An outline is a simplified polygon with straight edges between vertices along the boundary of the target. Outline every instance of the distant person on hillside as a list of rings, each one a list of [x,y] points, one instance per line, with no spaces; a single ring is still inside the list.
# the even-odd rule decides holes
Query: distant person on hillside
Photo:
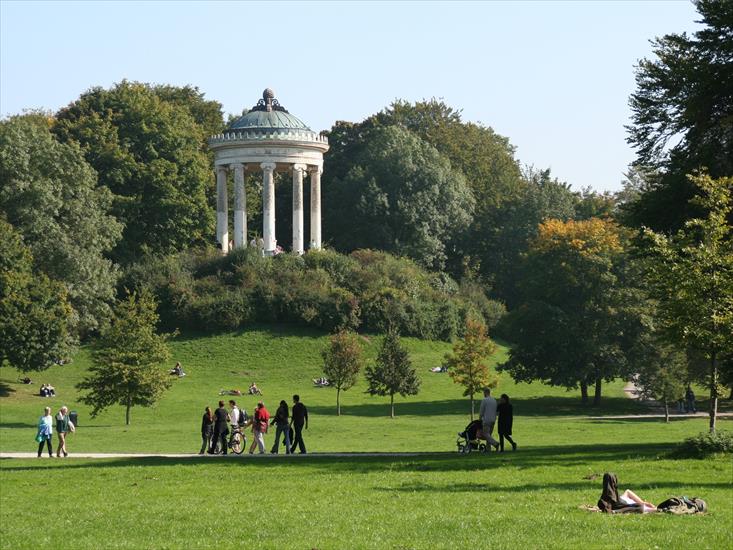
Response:
[[[209,454],[216,454],[216,450],[217,444],[221,444],[221,454],[227,455],[227,436],[229,432],[228,427],[229,414],[225,408],[225,402],[220,400],[219,405],[214,414],[214,433]]]
[[[259,401],[254,412],[254,417],[252,425],[253,441],[249,450],[249,454],[253,454],[256,446],[259,450],[259,454],[265,454],[265,447],[264,436],[267,432],[270,418],[270,414],[265,407],[263,402]]]
[[[483,434],[489,446],[491,446],[498,450],[499,446],[499,442],[494,439],[492,435],[496,420],[497,408],[497,402],[491,395],[490,388],[484,388],[484,398],[481,402],[479,416],[482,422]],[[490,451],[490,447],[487,447],[486,453]]]
[[[639,497],[632,491],[627,489],[624,493],[619,496],[617,487],[618,483],[616,475],[607,471],[603,477],[603,487],[601,496],[598,502],[598,507],[602,512],[611,513],[625,513],[634,512],[638,513],[657,512],[656,506],[649,502],[645,501]]]
[[[262,395],[262,394],[261,390],[257,387],[256,383],[253,381],[249,387],[247,392],[251,395]]]
[[[68,409],[66,406],[62,406],[55,418],[56,422],[56,429],[58,438],[57,457],[61,458],[62,452],[65,458],[68,456],[66,445],[66,434],[73,430],[73,425],[70,420],[68,413]]]
[[[32,380],[30,378],[26,376],[26,377],[20,379],[20,382],[27,385],[32,384]]]
[[[304,404],[300,402],[300,398],[297,394],[293,396],[293,405],[290,425],[294,428],[294,440],[290,449],[291,455],[298,446],[300,454],[306,454],[306,448],[303,440],[302,433],[303,428],[308,429],[308,414],[307,409]]]
[[[39,419],[36,440],[38,443],[38,457],[41,457],[43,449],[45,443],[47,446],[49,457],[52,458],[53,456],[52,442],[53,420],[50,407],[45,407],[43,415]]]
[[[201,432],[202,444],[199,454],[203,455],[206,450],[211,446],[214,432],[214,415],[210,407],[208,405],[202,418]]]
[[[498,418],[497,423],[500,447],[500,451],[504,453],[504,439],[506,438],[512,446],[513,451],[518,447],[511,437],[513,421],[513,407],[507,394],[502,394],[497,409]]]
[[[169,371],[169,375],[174,375],[179,377],[183,377],[187,375],[186,374],[183,370],[181,365],[180,362],[177,362],[174,368]]]
[[[690,385],[688,383],[687,389],[685,394],[686,406],[686,412],[690,412],[694,413],[698,412],[696,410],[695,395]]]
[[[284,443],[286,450],[286,454],[290,454],[290,446],[291,444],[289,432],[290,432],[288,423],[289,417],[289,409],[285,400],[281,400],[280,404],[270,424],[276,426],[276,430],[275,441],[271,451],[272,454],[278,454],[281,434],[284,434]]]
[[[221,389],[219,393],[219,395],[228,395],[241,396],[242,394],[241,390],[237,389],[226,390],[222,389]]]

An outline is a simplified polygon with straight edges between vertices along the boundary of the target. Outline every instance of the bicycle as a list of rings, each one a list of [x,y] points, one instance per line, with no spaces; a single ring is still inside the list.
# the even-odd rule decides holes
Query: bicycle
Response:
[[[228,443],[228,446],[231,451],[238,455],[243,453],[246,447],[246,437],[241,427],[237,427],[232,430],[230,436]]]

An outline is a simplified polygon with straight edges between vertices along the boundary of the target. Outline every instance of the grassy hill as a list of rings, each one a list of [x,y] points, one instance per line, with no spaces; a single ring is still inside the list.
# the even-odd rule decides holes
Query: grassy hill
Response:
[[[335,389],[313,387],[311,380],[321,374],[321,351],[327,343],[327,334],[315,330],[279,325],[271,325],[213,336],[181,336],[172,343],[173,360],[183,364],[188,376],[174,381],[174,386],[154,409],[133,408],[131,426],[124,426],[124,410],[117,406],[91,420],[88,408],[78,403],[75,385],[89,368],[89,350],[81,349],[72,362],[32,376],[35,384],[28,386],[17,383],[18,372],[7,367],[0,369],[0,451],[33,450],[36,421],[46,404],[56,409],[64,404],[79,412],[79,429],[69,442],[70,451],[167,452],[191,452],[198,449],[200,419],[205,405],[216,406],[220,389],[244,389],[254,380],[264,392],[265,403],[272,412],[282,398],[290,403],[293,392],[300,394],[312,417],[305,442],[312,451],[446,451],[454,449],[455,435],[469,420],[469,401],[447,375],[429,372],[451,348],[447,343],[404,338],[423,382],[420,394],[407,399],[397,398],[396,419],[388,418],[388,399],[366,395],[364,380],[343,395],[342,417],[335,417]],[[622,395],[622,380],[606,386],[603,406],[599,410],[582,406],[578,394],[540,384],[516,384],[504,374],[496,391],[509,394],[514,402],[516,420],[515,435],[520,447],[569,443],[581,434],[606,443],[607,432],[591,435],[593,422],[564,418],[573,415],[631,413],[639,411],[641,406]],[[704,428],[704,421],[676,422],[662,430],[663,437],[675,440]],[[626,440],[638,436],[640,441],[654,440],[643,423],[623,427]],[[35,395],[43,381],[54,384],[58,397],[45,399]],[[368,359],[375,357],[380,337],[362,336]],[[235,398],[251,412],[257,400],[252,395]],[[500,345],[491,363],[502,361],[508,349]],[[604,420],[608,431],[614,425]]]

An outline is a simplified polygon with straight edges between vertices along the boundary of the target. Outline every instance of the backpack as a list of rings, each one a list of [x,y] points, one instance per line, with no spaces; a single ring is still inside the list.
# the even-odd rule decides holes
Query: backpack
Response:
[[[247,421],[247,415],[245,410],[244,409],[240,409],[239,414],[238,425],[241,427],[245,426]]]
[[[691,499],[684,496],[680,497],[673,497],[666,500],[657,506],[658,510],[668,513],[679,515],[701,513],[707,512],[707,505],[704,500],[696,497]]]

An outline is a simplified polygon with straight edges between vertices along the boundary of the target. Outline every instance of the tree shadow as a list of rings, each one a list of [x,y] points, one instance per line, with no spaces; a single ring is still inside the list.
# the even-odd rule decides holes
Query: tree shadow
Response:
[[[10,395],[11,393],[15,393],[16,389],[12,387],[7,383],[3,381],[0,381],[0,397],[6,397]]]
[[[23,429],[36,428],[36,424],[32,423],[16,422],[3,422],[0,426],[0,428],[17,429]]]

